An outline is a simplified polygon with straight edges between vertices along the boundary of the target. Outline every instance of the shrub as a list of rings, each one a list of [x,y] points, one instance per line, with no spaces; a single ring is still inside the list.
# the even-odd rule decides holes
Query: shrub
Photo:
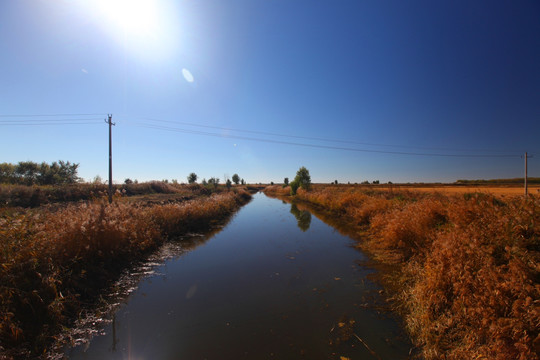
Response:
[[[193,172],[189,174],[187,178],[189,184],[191,184],[195,183],[198,177],[194,172]]]
[[[298,189],[300,185],[298,181],[295,180],[290,183],[290,194],[292,195],[296,195],[297,193],[297,189]]]
[[[380,212],[372,218],[371,226],[374,231],[372,235],[373,247],[387,250],[387,253],[391,253],[400,261],[406,261],[414,255],[424,256],[425,251],[429,251],[431,247],[431,242],[433,238],[433,232],[438,230],[438,227],[444,225],[447,221],[447,214],[444,205],[437,200],[429,199],[425,199],[421,201],[407,204],[402,208],[395,208],[390,211],[384,212]]]
[[[311,186],[311,179],[308,168],[302,167],[297,171],[297,173],[294,182],[297,182],[299,186],[300,187],[306,190],[310,190]]]

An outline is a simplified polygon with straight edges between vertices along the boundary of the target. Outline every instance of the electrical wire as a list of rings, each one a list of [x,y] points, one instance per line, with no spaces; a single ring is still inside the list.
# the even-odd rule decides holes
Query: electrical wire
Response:
[[[520,157],[523,155],[505,154],[464,154],[395,151],[356,148],[350,147],[306,143],[236,135],[232,134],[223,134],[158,125],[147,123],[135,122],[131,125],[157,130],[215,137],[228,138],[260,142],[306,147],[357,152],[432,157],[488,158],[513,158]],[[316,137],[303,136],[223,127],[176,121],[164,120],[145,117],[128,117],[148,121],[181,125],[211,129],[286,138],[347,144],[390,147],[442,151],[453,151],[462,152],[469,151],[493,152],[493,150],[481,150],[420,147],[412,146],[382,144]],[[104,114],[95,113],[91,114],[38,114],[28,115],[14,114],[10,115],[0,114],[0,118],[22,118],[17,120],[0,120],[0,126],[30,126],[65,125],[81,125],[100,124],[103,119],[99,118],[48,119],[45,117],[54,117],[99,116]],[[32,117],[41,117],[46,119],[29,119]],[[120,115],[120,117],[127,117],[127,115]]]
[[[454,154],[432,153],[409,152],[391,151],[366,149],[362,149],[346,147],[311,144],[277,140],[250,137],[226,134],[222,134],[199,131],[155,125],[153,125],[142,123],[134,123],[133,125],[146,128],[171,132],[175,132],[193,134],[197,135],[236,139],[260,142],[298,146],[305,147],[347,151],[373,153],[401,155],[433,157],[448,157],[471,158],[519,158],[521,155],[511,155],[507,154],[503,155]]]
[[[90,117],[88,116],[96,116],[100,114],[39,114],[35,115],[0,115],[0,126],[33,126],[56,125],[84,125],[101,123],[102,118]],[[83,116],[85,117],[73,118],[76,116]],[[62,118],[68,116],[72,115],[68,118]],[[62,117],[60,118],[50,118],[52,117]]]
[[[13,117],[11,118],[18,117],[50,117],[71,116],[102,116],[106,114],[98,113],[91,113],[89,114],[26,114],[28,115],[20,114],[10,114],[12,115],[6,114],[0,114],[0,117]]]
[[[34,122],[38,123],[45,122],[53,122],[74,121],[94,121],[103,120],[99,118],[84,118],[76,119],[70,118],[72,119],[19,119],[15,120],[9,119],[11,120],[0,119],[0,123],[6,123],[11,122],[15,123],[20,122]]]
[[[135,116],[130,118],[173,124],[205,128],[226,131],[230,131],[253,134],[272,136],[306,140],[348,144],[372,146],[408,149],[430,150],[439,151],[470,152],[476,151],[477,152],[501,152],[491,149],[461,149],[437,147],[424,147],[418,146],[396,145],[355,141],[349,140],[314,137],[294,135],[269,132],[258,131],[243,129],[222,127],[216,126],[198,124],[186,122],[166,120],[144,117]]]
[[[61,123],[10,123],[0,123],[0,126],[39,126],[70,125],[79,125],[100,124],[100,122],[63,122]]]

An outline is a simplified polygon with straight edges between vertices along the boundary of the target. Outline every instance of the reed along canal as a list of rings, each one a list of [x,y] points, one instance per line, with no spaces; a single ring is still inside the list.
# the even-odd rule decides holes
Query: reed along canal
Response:
[[[65,354],[71,359],[340,359],[406,359],[411,346],[396,317],[381,309],[380,286],[369,279],[374,270],[365,266],[366,256],[352,246],[354,242],[306,211],[284,202],[258,193],[222,230],[200,245],[180,256],[165,261],[155,269],[155,274],[142,278],[137,288],[115,312],[114,321],[105,326],[104,335],[94,337],[89,344],[67,350]]]

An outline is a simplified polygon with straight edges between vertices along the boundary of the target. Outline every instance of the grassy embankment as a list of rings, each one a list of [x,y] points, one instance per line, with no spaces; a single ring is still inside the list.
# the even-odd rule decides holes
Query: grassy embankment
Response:
[[[0,185],[0,209],[5,208],[21,207],[25,208],[32,207],[37,207],[50,204],[83,201],[90,200],[106,196],[108,190],[108,186],[104,184],[81,183],[75,184],[55,186],[51,185],[45,186],[40,186],[36,185],[32,186],[4,184]],[[198,196],[211,193],[213,189],[212,187],[176,185],[157,181],[152,182],[115,185],[113,190],[132,199],[136,199],[142,195],[147,200],[149,195],[154,200],[159,199],[163,200],[172,199],[176,201],[179,199],[184,200]]]
[[[522,197],[507,197],[503,199],[480,193],[458,195],[408,191],[377,191],[351,186],[315,186],[310,192],[300,190],[296,198],[316,205],[357,227],[358,246],[383,263],[392,264],[396,270],[386,278],[395,292],[396,305],[403,314],[412,339],[421,350],[424,359],[539,359],[540,345],[540,197],[534,196],[525,201]],[[265,189],[269,195],[288,195],[290,189],[276,186]]]
[[[523,184],[507,183],[494,184],[492,183],[479,183],[464,184],[460,183],[452,184],[392,184],[370,185],[358,185],[370,191],[374,189],[396,192],[397,191],[430,192],[436,192],[446,194],[457,194],[480,193],[502,197],[509,197],[523,195],[524,193],[524,189]],[[529,184],[528,189],[528,193],[534,195],[540,195],[540,185]]]
[[[135,262],[144,258],[168,239],[192,232],[208,230],[212,225],[224,220],[252,197],[243,189],[237,188],[227,191],[223,188],[210,189],[195,185],[172,187],[164,186],[170,194],[157,194],[134,201],[126,197],[117,197],[112,205],[102,197],[94,200],[57,204],[30,209],[18,208],[4,208],[0,210],[0,357],[34,357],[46,350],[56,334],[78,317],[82,309],[91,305],[122,271]],[[35,188],[22,191],[26,193],[36,192]],[[68,192],[84,191],[80,189],[73,189]],[[39,189],[40,197],[44,191]]]

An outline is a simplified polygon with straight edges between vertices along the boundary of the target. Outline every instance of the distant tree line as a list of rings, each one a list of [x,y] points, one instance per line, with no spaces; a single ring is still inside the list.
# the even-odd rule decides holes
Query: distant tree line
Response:
[[[77,175],[79,164],[67,162],[61,160],[50,164],[44,162],[40,164],[29,161],[20,162],[16,164],[6,163],[0,163],[0,183],[9,184],[36,185],[55,185],[72,184],[77,182],[81,179]]]
[[[232,177],[232,183],[226,174],[224,178],[225,184],[229,189],[231,187],[233,181],[236,185],[240,184],[245,185],[245,181],[239,177],[239,175],[235,173]],[[216,189],[220,182],[220,180],[218,177],[212,177],[207,180],[204,177],[200,183],[205,186],[212,186]],[[197,182],[198,176],[196,173],[192,172],[187,177],[188,183],[193,184]]]

